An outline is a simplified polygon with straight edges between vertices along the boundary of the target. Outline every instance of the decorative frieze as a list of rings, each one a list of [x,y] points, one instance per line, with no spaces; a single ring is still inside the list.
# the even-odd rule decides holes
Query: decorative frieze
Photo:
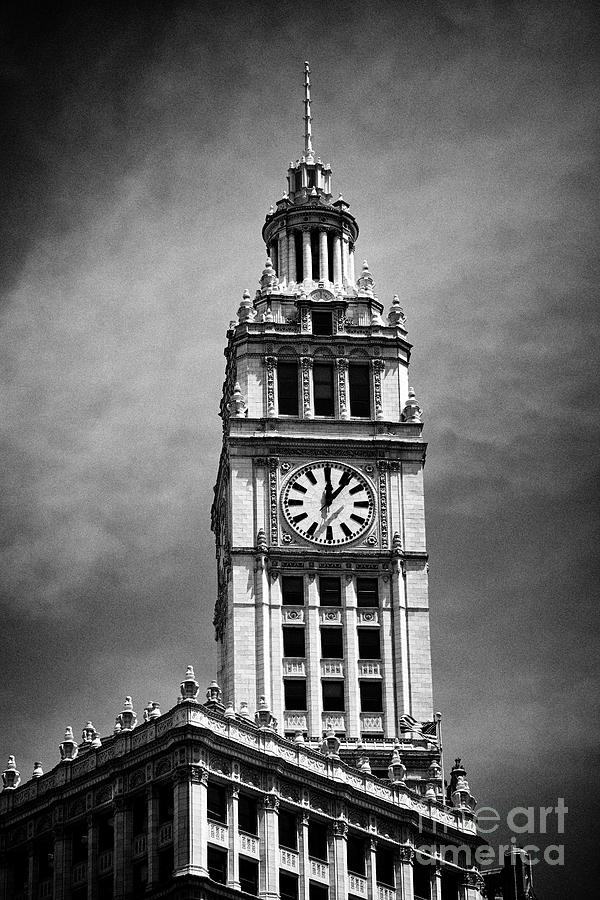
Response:
[[[381,543],[384,549],[388,547],[389,535],[388,508],[388,464],[386,460],[378,460],[378,467],[379,508],[380,529]]]
[[[338,375],[338,391],[339,413],[341,418],[349,418],[349,412],[347,398],[347,383],[348,359],[344,357],[340,357],[336,359],[336,364]]]
[[[269,355],[264,358],[266,373],[267,410],[267,417],[274,417],[276,414],[275,391],[275,374],[277,363],[277,357]]]
[[[300,360],[302,377],[302,392],[303,414],[306,419],[312,416],[311,392],[311,374],[313,363],[312,357],[302,356]]]
[[[279,541],[278,536],[278,521],[277,490],[278,466],[279,460],[275,457],[271,457],[269,461],[269,481],[270,503],[270,541],[271,545],[278,545]]]
[[[384,361],[381,359],[373,359],[372,361],[374,396],[375,414],[375,418],[379,420],[383,419],[382,382],[382,373],[384,369]]]

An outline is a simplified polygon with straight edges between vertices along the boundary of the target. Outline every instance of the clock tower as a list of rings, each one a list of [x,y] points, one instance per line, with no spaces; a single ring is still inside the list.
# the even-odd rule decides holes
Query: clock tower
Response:
[[[388,767],[390,742],[418,734],[434,734],[423,488],[425,453],[420,409],[407,378],[411,346],[398,296],[387,312],[377,297],[368,264],[354,265],[359,228],[341,194],[334,200],[331,169],[312,149],[309,63],[305,64],[304,153],[287,168],[287,190],[267,215],[262,233],[268,257],[254,298],[246,290],[227,335],[226,371],[221,408],[224,434],[212,514],[218,561],[218,598],[214,615],[223,701],[268,716],[281,735],[316,744],[334,732],[344,754],[368,746],[372,764]]]

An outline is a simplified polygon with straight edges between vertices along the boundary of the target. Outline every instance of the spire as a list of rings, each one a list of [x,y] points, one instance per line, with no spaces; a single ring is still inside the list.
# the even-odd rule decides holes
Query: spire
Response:
[[[305,60],[305,79],[304,83],[305,93],[304,100],[305,112],[304,116],[305,128],[305,139],[304,154],[308,162],[314,160],[314,153],[312,145],[311,113],[310,102],[310,73],[309,62]]]

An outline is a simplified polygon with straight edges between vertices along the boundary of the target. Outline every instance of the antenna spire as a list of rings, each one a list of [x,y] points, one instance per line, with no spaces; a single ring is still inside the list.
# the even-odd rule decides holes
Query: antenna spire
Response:
[[[305,128],[305,142],[304,153],[307,158],[312,158],[314,154],[312,143],[311,114],[310,101],[310,73],[309,62],[305,61],[304,65],[305,75],[304,85],[305,91],[304,100],[305,112],[304,116]]]

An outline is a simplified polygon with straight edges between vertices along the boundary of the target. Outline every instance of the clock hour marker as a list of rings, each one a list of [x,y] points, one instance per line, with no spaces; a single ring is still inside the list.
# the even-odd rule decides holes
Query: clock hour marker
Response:
[[[360,484],[354,487],[349,491],[350,495],[352,495],[365,490],[364,485]]]
[[[354,501],[354,507],[368,507],[370,502],[366,501]],[[301,501],[295,501],[298,502],[303,502]]]
[[[317,482],[316,476],[314,474],[311,470],[306,471],[306,476],[311,483],[311,484],[315,485]]]
[[[298,523],[302,521],[309,516],[308,515],[307,513],[303,512],[293,517],[292,520],[294,523]]]
[[[327,526],[326,531],[326,540],[330,542],[333,541],[333,530],[331,526]]]
[[[307,489],[295,482],[292,486],[292,490],[294,490],[300,492],[304,494],[307,492]]]
[[[294,499],[292,498],[288,500],[288,505],[291,506],[297,506],[304,505],[304,500],[300,499]]]
[[[352,536],[352,532],[351,531],[345,523],[340,523],[340,527],[343,533],[346,538],[350,538]]]
[[[318,522],[313,522],[311,526],[309,528],[306,533],[307,537],[312,537],[318,526]],[[303,517],[305,517],[305,514],[303,514]]]
[[[365,523],[365,518],[352,513],[350,516],[351,519],[357,522],[361,525]]]

